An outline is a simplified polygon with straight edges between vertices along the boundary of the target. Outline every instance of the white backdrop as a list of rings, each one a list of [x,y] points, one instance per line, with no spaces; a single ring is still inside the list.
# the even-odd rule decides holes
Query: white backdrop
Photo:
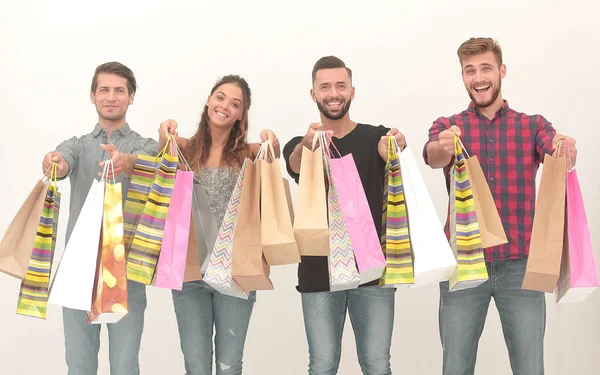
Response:
[[[127,120],[142,135],[155,137],[159,122],[170,117],[179,121],[182,136],[193,134],[205,99],[217,77],[231,72],[243,75],[252,88],[251,141],[264,128],[273,128],[283,143],[318,119],[318,112],[309,95],[311,69],[316,60],[325,55],[338,55],[353,69],[356,97],[350,113],[355,121],[399,127],[419,154],[432,121],[441,115],[450,115],[465,109],[469,100],[462,83],[455,49],[470,36],[493,36],[501,41],[508,70],[503,92],[513,108],[528,113],[542,113],[562,132],[576,138],[579,151],[578,168],[596,253],[600,260],[600,207],[596,159],[598,118],[593,111],[599,100],[600,28],[596,18],[600,8],[595,2],[582,0],[509,0],[501,2],[425,0],[419,1],[370,1],[269,3],[262,1],[169,1],[120,1],[86,2],[80,1],[0,0],[0,119],[4,136],[1,152],[5,175],[1,187],[4,214],[0,218],[0,233],[4,232],[27,193],[41,173],[41,157],[64,139],[90,132],[98,119],[89,99],[89,85],[96,65],[116,59],[133,69],[140,86]],[[275,268],[272,277],[278,291],[259,293],[246,344],[244,362],[245,374],[306,374],[308,357],[294,266]],[[0,374],[66,373],[60,308],[50,307],[46,322],[15,315],[19,282],[0,274]],[[548,375],[591,375],[600,372],[600,291],[581,304],[557,307],[549,294],[545,360]],[[441,374],[441,350],[437,325],[438,287],[397,292],[395,329],[392,350],[392,367],[395,374]],[[142,374],[180,374],[184,372],[170,292],[149,288],[146,324],[140,357]],[[479,349],[477,374],[497,375],[511,373],[496,309],[492,304]],[[441,173],[421,166],[441,219],[448,203]],[[360,374],[350,325],[346,326],[340,375]],[[64,195],[56,259],[62,254],[67,217],[69,183],[59,185]],[[104,330],[99,374],[108,374],[107,342]]]

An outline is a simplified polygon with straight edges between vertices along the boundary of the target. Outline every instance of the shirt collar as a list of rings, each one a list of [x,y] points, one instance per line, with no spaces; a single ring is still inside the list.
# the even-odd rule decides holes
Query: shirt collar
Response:
[[[508,102],[509,101],[505,100],[503,102],[503,106],[497,111],[494,117],[495,118],[500,117],[504,115],[508,112],[509,108]],[[471,101],[467,110],[467,112],[470,112],[475,114],[479,116],[482,116],[479,110],[472,101]]]
[[[131,131],[130,127],[127,122],[125,125],[114,131],[118,132],[124,137]],[[98,124],[97,123],[93,131],[93,133],[94,137],[98,137],[102,132],[104,129]]]

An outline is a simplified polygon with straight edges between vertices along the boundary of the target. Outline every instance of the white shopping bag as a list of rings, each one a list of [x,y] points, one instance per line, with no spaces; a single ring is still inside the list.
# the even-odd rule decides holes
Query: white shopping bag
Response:
[[[92,303],[92,295],[98,259],[100,235],[102,224],[105,180],[93,182],[59,264],[56,274],[50,288],[48,303],[78,310],[89,311]]]
[[[399,155],[404,192],[412,250],[414,255],[414,283],[411,287],[423,286],[448,280],[457,268],[457,264],[454,255],[439,219],[433,203],[409,146],[407,146]]]

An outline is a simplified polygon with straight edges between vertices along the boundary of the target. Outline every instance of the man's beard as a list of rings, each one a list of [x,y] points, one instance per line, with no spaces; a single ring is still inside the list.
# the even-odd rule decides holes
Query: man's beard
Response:
[[[468,93],[472,101],[475,105],[476,106],[480,108],[486,108],[492,105],[497,99],[500,93],[501,89],[501,80],[499,80],[497,86],[492,93],[492,95],[489,101],[483,102],[479,102],[477,101],[471,91],[475,89],[468,90]]]
[[[351,103],[351,100],[347,100],[349,101],[346,101],[344,106],[343,106],[341,111],[335,114],[332,113],[328,111],[325,105],[317,101],[317,106],[320,112],[327,118],[331,120],[338,120],[344,117],[348,111],[350,107]]]

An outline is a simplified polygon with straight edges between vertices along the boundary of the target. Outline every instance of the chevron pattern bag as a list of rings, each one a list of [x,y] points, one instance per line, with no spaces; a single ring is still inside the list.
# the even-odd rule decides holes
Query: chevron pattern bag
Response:
[[[45,319],[48,301],[50,279],[57,234],[59,216],[60,200],[60,194],[57,187],[57,163],[52,163],[52,170],[50,178],[53,182],[48,187],[36,234],[27,272],[21,284],[16,314]]]
[[[137,226],[127,257],[127,275],[128,279],[148,285],[152,282],[159,257],[166,218],[174,185],[178,162],[178,157],[172,144],[171,137],[165,147],[169,147],[170,151],[163,154],[157,171]]]
[[[399,148],[394,137],[390,136],[388,140],[388,153],[384,185],[381,242],[386,261],[384,273],[380,279],[380,287],[390,287],[414,284],[413,256],[411,247],[406,206],[399,160]]]
[[[332,176],[330,158],[326,149],[327,141],[325,133],[319,132],[318,134],[321,145],[322,154],[326,176],[329,185],[329,189],[327,194],[328,204],[329,226],[329,235],[330,253],[328,259],[330,291],[339,291],[357,288],[361,280],[356,264],[353,247],[345,223],[334,180]]]
[[[454,135],[455,153],[454,164],[450,170],[450,243],[456,257],[458,267],[449,280],[449,290],[453,291],[476,287],[487,280],[488,276],[479,228],[473,195],[465,161],[465,154],[464,147],[456,134]]]
[[[229,202],[215,242],[203,280],[222,294],[244,299],[248,299],[249,295],[241,289],[239,285],[232,279],[232,270],[233,248],[237,218],[246,168],[247,158],[243,164],[231,197]]]

